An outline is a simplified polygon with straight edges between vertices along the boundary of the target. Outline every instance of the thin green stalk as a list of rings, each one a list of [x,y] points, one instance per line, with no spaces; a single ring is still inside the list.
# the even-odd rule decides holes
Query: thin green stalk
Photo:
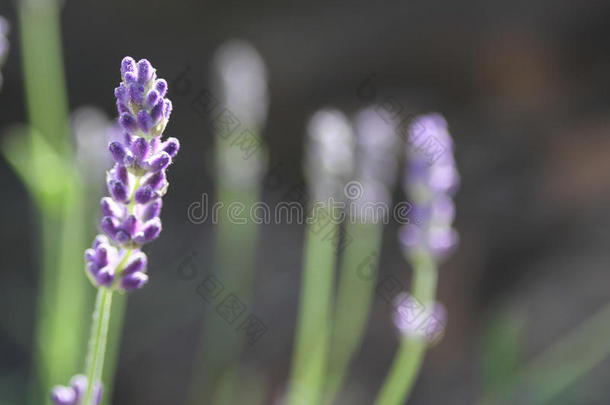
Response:
[[[410,394],[422,364],[427,345],[424,337],[413,338],[409,337],[403,337],[393,363],[374,405],[403,405]],[[431,305],[435,298],[437,279],[437,268],[431,257],[423,254],[413,260],[413,282],[411,295],[424,305]]]
[[[328,237],[330,235],[338,236],[339,225],[328,218],[333,218],[328,205],[314,210],[307,227],[306,232],[305,248],[300,303],[300,310],[296,333],[291,376],[289,382],[286,405],[314,405],[320,402],[326,372],[328,351],[330,342],[332,293],[336,255],[336,240]]]
[[[361,343],[374,294],[382,237],[383,223],[352,222],[347,223],[345,233],[351,237],[352,242],[346,246],[341,267],[331,341],[330,359],[324,393],[324,402],[329,404],[333,402],[345,379],[347,369],[351,360]]]
[[[598,364],[610,356],[610,340],[606,337],[610,336],[610,304],[606,304],[578,327],[559,339],[528,363],[518,372],[513,385],[502,392],[495,392],[479,402],[480,405],[503,404],[513,403],[512,397],[527,394],[528,404],[539,405],[550,403],[561,393],[569,387]]]
[[[84,398],[84,405],[92,405],[94,397],[94,389],[97,384],[101,382],[102,373],[106,347],[106,343],[111,310],[112,296],[112,290],[103,287],[99,287],[97,295],[92,324],[87,358],[86,373],[88,384],[86,393]]]

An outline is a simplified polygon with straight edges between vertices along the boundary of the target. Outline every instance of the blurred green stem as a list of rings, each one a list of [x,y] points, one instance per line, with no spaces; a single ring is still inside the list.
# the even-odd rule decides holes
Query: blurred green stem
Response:
[[[68,137],[69,131],[66,92],[63,70],[58,1],[52,0],[23,0],[18,3],[19,22],[22,46],[24,83],[30,128],[24,138],[15,140],[13,144],[20,153],[10,156],[5,149],[5,154],[26,184],[31,195],[35,198],[40,216],[42,256],[39,289],[34,361],[36,376],[32,380],[30,403],[37,404],[43,403],[52,384],[67,381],[82,360],[84,331],[74,325],[81,325],[87,313],[85,279],[82,275],[82,253],[84,249],[83,237],[84,233],[82,187],[72,164],[73,160]],[[66,171],[54,171],[61,168]]]
[[[484,405],[515,403],[514,396],[525,396],[529,405],[542,405],[550,403],[561,393],[602,361],[608,358],[610,351],[610,304],[606,304],[594,314],[580,325],[554,343],[528,363],[518,372],[513,385],[502,392],[494,392],[478,404]]]
[[[346,225],[346,235],[350,236],[352,241],[346,246],[341,267],[331,342],[331,348],[329,356],[328,375],[325,382],[324,403],[331,404],[345,380],[347,369],[351,360],[361,343],[374,294],[382,238],[383,224],[379,223],[369,223],[357,221],[349,221]]]
[[[403,405],[410,394],[420,370],[427,344],[424,337],[403,337],[393,363],[374,405]],[[435,298],[437,281],[437,268],[432,258],[423,254],[413,260],[414,275],[411,295],[424,305],[432,305]]]
[[[335,218],[327,204],[314,209],[308,223],[306,229],[299,315],[296,333],[291,375],[289,382],[286,405],[314,405],[320,402],[326,372],[328,351],[330,342],[332,293],[337,242],[339,226],[333,218]]]

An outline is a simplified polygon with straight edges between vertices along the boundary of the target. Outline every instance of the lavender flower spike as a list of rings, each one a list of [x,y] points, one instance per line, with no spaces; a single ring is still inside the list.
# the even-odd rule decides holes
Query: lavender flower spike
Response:
[[[453,142],[447,128],[447,123],[440,114],[428,114],[416,118],[409,129],[409,142],[410,146],[407,151],[407,164],[404,188],[413,204],[411,223],[402,228],[399,235],[401,243],[406,253],[410,255],[426,252],[436,261],[440,261],[447,257],[455,248],[458,242],[457,232],[451,226],[453,221],[455,210],[452,198],[459,184],[459,176],[453,156]],[[429,159],[429,155],[424,149],[428,145],[440,146],[442,151],[432,163]],[[420,145],[414,148],[410,145]]]
[[[161,200],[168,187],[165,171],[179,150],[179,142],[176,138],[161,139],[172,109],[171,101],[166,98],[167,84],[165,80],[157,78],[156,71],[145,58],[137,62],[131,57],[125,57],[121,64],[121,82],[115,93],[122,131],[122,140],[110,142],[108,149],[116,164],[107,174],[107,184],[109,196],[101,200],[102,219],[100,225],[104,233],[96,237],[91,248],[85,251],[87,273],[94,285],[123,290],[133,290],[141,287],[149,280],[146,271],[146,256],[141,250],[141,246],[157,238],[162,228],[159,216],[162,204]]]

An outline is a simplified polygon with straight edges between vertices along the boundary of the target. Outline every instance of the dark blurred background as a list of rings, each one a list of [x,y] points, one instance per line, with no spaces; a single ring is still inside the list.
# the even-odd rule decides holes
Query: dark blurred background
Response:
[[[164,201],[164,233],[149,251],[151,282],[146,289],[130,295],[113,404],[182,404],[206,302],[194,291],[212,264],[213,225],[207,223],[196,225],[187,220],[187,206],[213,190],[212,156],[213,134],[209,119],[191,106],[198,91],[209,88],[210,62],[215,50],[225,41],[237,37],[251,42],[260,52],[269,70],[270,108],[264,135],[270,151],[270,166],[282,175],[280,184],[264,187],[264,201],[278,202],[303,181],[302,164],[305,124],[314,110],[331,104],[351,114],[370,102],[396,98],[411,113],[437,111],[445,115],[456,143],[456,158],[463,182],[457,197],[457,228],[461,236],[460,250],[441,268],[440,297],[449,313],[446,338],[430,352],[412,398],[412,404],[473,404],[482,394],[483,347],[488,323],[498,311],[524,321],[520,350],[524,362],[587,318],[610,298],[610,218],[607,214],[610,196],[610,1],[404,1],[357,2],[117,1],[66,1],[62,14],[63,46],[70,110],[86,105],[99,107],[110,117],[116,116],[113,91],[119,80],[119,62],[124,55],[149,59],[169,84],[174,110],[166,135],[179,137],[183,148],[169,173],[171,189]],[[31,350],[37,287],[36,220],[28,193],[5,160],[1,158],[0,301],[0,404],[21,404],[31,366]],[[281,392],[288,374],[298,297],[304,226],[262,225],[257,263],[255,312],[269,329],[263,338],[244,353],[244,362],[267,380],[272,394]],[[370,405],[389,366],[398,341],[391,322],[391,307],[378,295],[364,345],[353,366],[343,403]],[[0,100],[0,129],[26,120],[16,10],[11,1],[1,0],[0,11],[13,25]],[[563,394],[560,404],[608,404],[609,361],[603,361]],[[395,239],[397,224],[386,226],[380,276],[392,274],[408,286],[410,274]],[[189,282],[178,276],[178,267],[193,251],[197,277]],[[185,73],[191,85],[177,89],[174,79]],[[358,89],[368,79],[374,90],[363,97]],[[397,187],[395,202],[405,197]]]

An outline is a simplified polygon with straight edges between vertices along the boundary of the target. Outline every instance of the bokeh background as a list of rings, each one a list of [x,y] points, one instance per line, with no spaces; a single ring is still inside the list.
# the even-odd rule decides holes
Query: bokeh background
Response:
[[[117,404],[183,404],[197,344],[206,335],[201,326],[207,304],[195,291],[213,265],[214,225],[190,223],[186,208],[205,192],[213,196],[213,133],[210,118],[197,112],[191,103],[198,91],[210,88],[210,62],[215,50],[228,39],[246,39],[258,49],[268,68],[270,99],[269,113],[263,136],[269,148],[269,166],[282,180],[264,182],[263,200],[272,203],[287,199],[290,190],[303,184],[303,146],[307,119],[319,108],[332,105],[350,114],[374,101],[396,98],[411,113],[438,111],[445,115],[456,144],[456,159],[463,181],[457,197],[456,227],[462,236],[459,250],[441,269],[439,296],[449,313],[445,339],[430,351],[410,404],[473,404],[483,396],[489,382],[489,359],[494,336],[517,336],[497,361],[524,364],[604,306],[610,298],[610,219],[607,208],[610,202],[610,1],[403,1],[358,2],[116,1],[66,1],[61,12],[65,70],[70,111],[92,105],[115,117],[113,89],[119,82],[119,62],[124,55],[149,59],[169,83],[174,109],[166,134],[180,138],[182,149],[169,174],[171,186],[163,207],[164,233],[148,250],[150,285],[129,297],[113,400]],[[0,158],[1,221],[0,236],[0,404],[23,404],[32,365],[32,346],[39,279],[36,212],[26,189],[5,160]],[[267,383],[269,404],[283,391],[289,371],[299,288],[304,226],[298,224],[261,225],[255,270],[255,300],[251,309],[269,328],[263,338],[244,352],[242,362]],[[366,337],[339,403],[370,405],[387,371],[398,342],[391,320],[391,306],[377,295]],[[27,121],[15,3],[2,0],[0,11],[13,25],[0,100],[0,130]],[[608,404],[610,363],[603,358],[558,397],[554,404]],[[397,223],[385,227],[380,276],[393,275],[408,287],[410,271],[401,254],[396,237]],[[179,273],[180,265],[194,252],[195,277],[186,281]],[[185,73],[190,84],[176,91],[174,80]],[[587,336],[592,342],[610,339],[610,335]],[[363,96],[361,87],[366,80],[373,88]],[[394,201],[406,198],[397,186]]]

